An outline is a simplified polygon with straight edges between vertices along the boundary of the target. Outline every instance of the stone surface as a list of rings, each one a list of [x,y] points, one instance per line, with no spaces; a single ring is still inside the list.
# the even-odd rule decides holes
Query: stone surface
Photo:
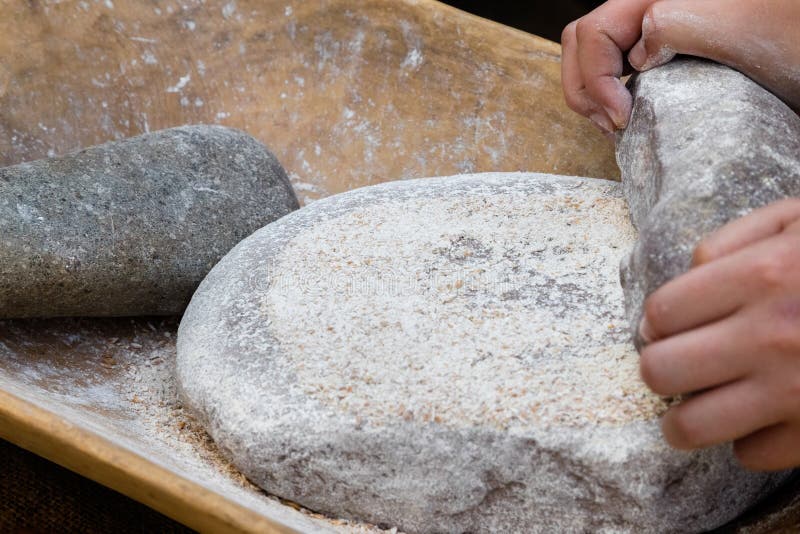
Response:
[[[239,244],[214,268],[193,297],[179,328],[177,378],[182,397],[223,451],[251,480],[270,492],[325,513],[398,527],[408,532],[599,532],[696,532],[726,523],[785,476],[748,473],[739,468],[728,446],[689,453],[670,450],[661,436],[657,417],[667,408],[665,401],[649,393],[638,377],[638,356],[630,340],[618,278],[619,261],[636,240],[619,184],[608,181],[529,174],[489,174],[389,183],[326,198],[270,224]]]
[[[622,265],[621,276],[631,326],[639,324],[644,298],[667,281],[688,270],[694,248],[705,235],[752,210],[784,198],[800,196],[800,118],[779,99],[742,74],[727,67],[701,60],[682,59],[637,76],[631,86],[635,99],[630,126],[618,138],[617,155],[623,178],[623,188],[630,207],[632,220],[641,235],[631,255]]]
[[[236,243],[260,227],[299,207],[282,167],[261,143],[240,131],[215,126],[194,126],[171,129],[94,147],[61,157],[37,161],[0,169],[0,317],[67,316],[112,316],[180,313],[207,272]]]

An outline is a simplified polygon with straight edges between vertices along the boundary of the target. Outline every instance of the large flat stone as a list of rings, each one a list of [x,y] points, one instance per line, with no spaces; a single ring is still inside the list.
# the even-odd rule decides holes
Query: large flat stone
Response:
[[[176,376],[185,402],[240,470],[263,489],[321,512],[395,526],[410,532],[698,532],[727,522],[772,488],[784,475],[749,473],[739,467],[728,445],[690,453],[671,450],[661,437],[658,418],[668,405],[648,391],[638,377],[638,356],[629,336],[617,266],[636,238],[619,184],[607,181],[528,174],[488,174],[390,183],[326,198],[272,223],[242,242],[215,267],[197,291],[180,325]]]
[[[240,131],[214,126],[194,126],[171,129],[94,147],[61,157],[42,160],[0,169],[0,318],[56,316],[113,316],[180,313],[207,272],[233,246],[256,229],[299,207],[283,168],[262,144]]]
[[[617,155],[623,178],[623,188],[630,207],[632,220],[641,235],[630,256],[623,264],[621,273],[630,323],[635,327],[640,323],[643,299],[664,283],[688,270],[694,248],[703,237],[728,222],[758,208],[784,198],[800,196],[800,118],[779,99],[741,73],[721,65],[697,59],[682,59],[637,76],[630,85],[634,95],[633,114],[628,128],[618,138]]]

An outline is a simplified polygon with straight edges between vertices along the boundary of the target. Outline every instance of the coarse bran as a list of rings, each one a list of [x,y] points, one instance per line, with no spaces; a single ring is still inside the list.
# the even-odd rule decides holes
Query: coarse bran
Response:
[[[533,425],[621,424],[658,417],[668,405],[647,389],[638,376],[638,354],[629,341],[617,273],[619,262],[636,238],[623,200],[594,192],[578,196],[555,194],[542,196],[473,194],[440,201],[434,210],[425,198],[366,207],[310,227],[284,248],[278,260],[265,311],[271,329],[292,365],[307,395],[379,424],[400,417],[455,426],[492,426],[522,430]]]

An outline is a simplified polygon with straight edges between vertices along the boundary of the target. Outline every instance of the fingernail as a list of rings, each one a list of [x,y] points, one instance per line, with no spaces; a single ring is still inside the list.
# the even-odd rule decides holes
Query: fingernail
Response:
[[[646,343],[651,343],[654,339],[654,334],[645,316],[640,321],[638,332],[641,339]]]
[[[613,124],[609,118],[605,115],[601,113],[594,113],[589,117],[592,122],[604,133],[608,134],[613,133],[614,129],[615,129]]]
[[[613,106],[604,106],[604,109],[613,122],[614,126],[614,130],[624,130],[627,126],[632,106],[632,100],[631,95],[621,80],[616,80],[615,88],[616,90],[616,95],[614,95]]]
[[[636,69],[640,71],[642,70],[644,65],[647,60],[647,54],[645,46],[643,40],[639,40],[636,44],[630,51],[628,55],[628,60],[631,65]]]
[[[611,118],[613,122],[614,126],[614,130],[620,129],[624,129],[627,125],[628,120],[627,115],[623,113],[616,109],[608,107],[604,107],[605,110]]]
[[[660,48],[657,52],[649,57],[642,66],[640,70],[649,70],[665,64],[671,61],[677,54],[673,49],[665,45]]]

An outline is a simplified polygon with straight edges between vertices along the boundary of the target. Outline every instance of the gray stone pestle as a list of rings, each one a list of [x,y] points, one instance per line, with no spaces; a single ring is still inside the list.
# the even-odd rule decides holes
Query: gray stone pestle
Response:
[[[82,150],[68,155],[0,169],[0,318],[71,316],[109,316],[178,314],[183,310],[201,279],[230,248],[255,230],[299,207],[285,172],[272,154],[259,142],[241,131],[215,126],[192,126],[170,129]]]
[[[702,238],[730,221],[777,200],[800,195],[800,118],[778,98],[741,73],[721,65],[698,59],[679,59],[667,65],[636,76],[630,84],[634,97],[633,113],[628,128],[617,138],[617,159],[622,172],[623,188],[639,238],[631,253],[622,263],[620,276],[625,295],[627,314],[639,345],[637,327],[641,318],[645,298],[663,284],[689,269],[694,248]]]

